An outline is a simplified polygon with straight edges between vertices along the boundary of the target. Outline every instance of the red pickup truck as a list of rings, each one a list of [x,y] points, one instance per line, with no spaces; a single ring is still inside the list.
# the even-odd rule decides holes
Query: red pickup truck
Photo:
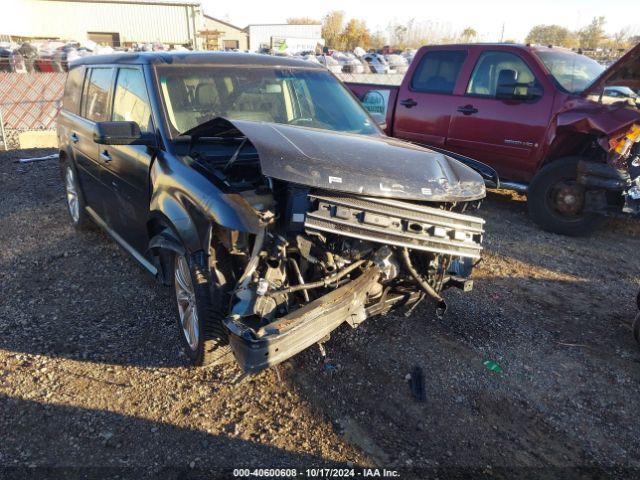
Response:
[[[527,193],[529,214],[545,230],[572,235],[585,234],[594,229],[603,213],[622,210],[640,214],[640,113],[633,92],[640,88],[640,45],[635,46],[607,70],[592,59],[562,48],[503,44],[470,44],[421,47],[400,86],[346,83],[370,112],[383,115],[386,120],[386,131],[389,135],[473,158],[494,167],[500,176],[500,186]],[[607,92],[620,91],[622,86],[632,94],[622,99]]]

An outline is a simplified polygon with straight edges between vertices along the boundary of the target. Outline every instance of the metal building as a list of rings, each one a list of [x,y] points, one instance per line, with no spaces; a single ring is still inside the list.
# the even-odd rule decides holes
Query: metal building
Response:
[[[158,42],[171,45],[189,45],[195,48],[202,48],[202,38],[198,33],[206,28],[200,2],[177,0],[15,0],[6,5],[2,5],[2,15],[0,15],[0,36],[21,39],[57,39],[65,41],[80,41],[91,40],[101,44],[108,44],[112,46],[127,46],[134,43],[149,43]]]
[[[225,21],[205,14],[204,16],[205,26],[205,30],[200,32],[200,35],[203,39],[203,49],[210,50],[237,50],[244,51],[248,49],[248,35],[244,30]]]
[[[249,50],[253,52],[263,49],[277,49],[281,46],[285,46],[288,49],[295,51],[315,50],[317,45],[324,45],[324,41],[321,34],[322,26],[319,24],[251,24],[244,29],[249,34]]]

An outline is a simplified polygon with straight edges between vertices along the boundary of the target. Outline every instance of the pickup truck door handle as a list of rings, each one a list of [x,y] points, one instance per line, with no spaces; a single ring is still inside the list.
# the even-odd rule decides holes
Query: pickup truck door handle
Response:
[[[79,139],[78,135],[74,132],[75,133],[71,133],[69,137],[70,141],[75,144],[76,143],[80,140]]]
[[[108,161],[109,163],[112,159],[109,153],[105,150],[100,153],[100,159],[108,163]]]
[[[469,105],[462,106],[458,107],[457,111],[462,113],[465,115],[471,115],[477,113],[478,113],[478,109],[474,107],[475,106],[469,104]]]
[[[417,102],[411,98],[407,99],[400,101],[400,104],[406,107],[407,108],[411,108],[417,105]]]

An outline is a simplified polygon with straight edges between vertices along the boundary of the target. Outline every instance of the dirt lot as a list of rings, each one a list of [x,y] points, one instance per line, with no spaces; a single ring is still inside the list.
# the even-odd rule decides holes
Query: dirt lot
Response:
[[[128,467],[163,478],[186,478],[183,471],[242,466],[380,466],[405,469],[402,478],[425,477],[424,468],[447,475],[473,473],[506,478],[527,476],[555,478],[632,477],[640,472],[640,348],[632,339],[630,326],[640,281],[640,223],[617,219],[590,238],[572,239],[541,232],[528,221],[523,198],[493,192],[480,211],[487,221],[486,251],[471,294],[449,291],[450,310],[443,322],[435,319],[432,306],[425,302],[407,319],[402,312],[369,320],[355,331],[345,326],[328,342],[328,362],[324,364],[314,347],[280,367],[239,382],[235,366],[189,369],[179,352],[168,291],[157,284],[101,231],[75,232],[68,221],[56,161],[19,165],[14,159],[50,151],[0,153],[0,411],[0,467],[113,467],[97,474],[129,472]],[[404,378],[416,364],[426,372],[426,403],[416,403]],[[482,363],[490,359],[500,364],[502,372],[489,371]]]

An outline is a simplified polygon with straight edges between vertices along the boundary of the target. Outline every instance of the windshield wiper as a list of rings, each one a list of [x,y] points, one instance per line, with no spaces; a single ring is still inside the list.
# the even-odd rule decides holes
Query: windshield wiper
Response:
[[[222,171],[225,172],[233,165],[239,156],[240,153],[246,143],[248,139],[245,136],[238,147],[230,158],[226,165],[223,167]]]

